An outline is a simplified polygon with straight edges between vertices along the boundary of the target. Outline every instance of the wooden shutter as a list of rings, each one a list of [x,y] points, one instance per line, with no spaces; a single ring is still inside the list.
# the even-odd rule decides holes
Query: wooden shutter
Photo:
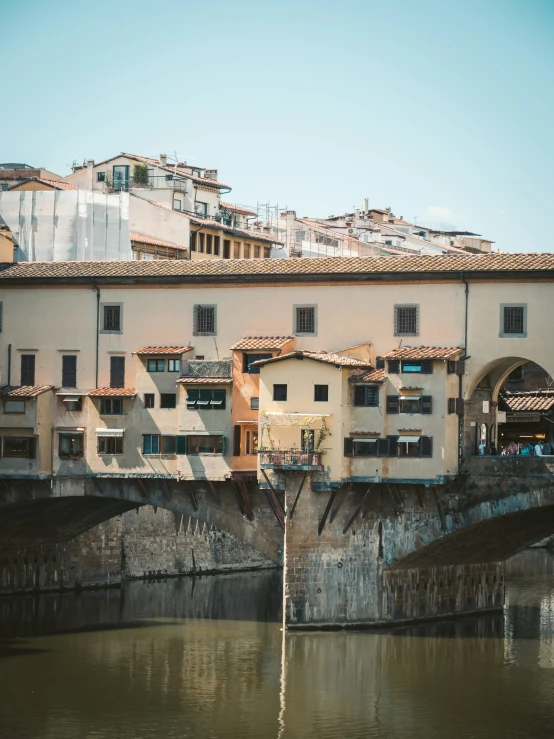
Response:
[[[432,374],[433,372],[433,364],[432,360],[422,360],[421,363],[421,374]]]
[[[62,355],[62,386],[73,388],[77,387],[77,357],[74,355]]]
[[[110,388],[124,388],[125,386],[124,378],[125,372],[125,357],[119,356],[112,356],[110,359]]]
[[[35,386],[35,355],[21,355],[21,386]]]
[[[455,398],[455,413],[458,415],[464,415],[465,407],[464,401],[463,398]]]
[[[457,375],[461,376],[465,374],[465,360],[460,360],[455,363],[457,365],[456,366],[455,370]]]
[[[398,360],[388,360],[388,370],[389,374],[398,374],[400,371],[400,361]]]
[[[387,437],[389,441],[389,457],[398,457],[398,435],[394,435]]]
[[[389,457],[390,441],[388,437],[383,439],[377,439],[377,457]]]
[[[393,395],[395,396],[387,396],[386,409],[387,414],[399,414],[399,396]]]
[[[353,439],[351,438],[344,438],[344,456],[347,457],[352,457],[354,456],[353,451]]]
[[[366,406],[365,395],[365,386],[358,385],[354,387],[354,406]]]
[[[176,438],[176,454],[181,455],[186,455],[188,450],[187,449],[187,441],[188,437],[185,435],[177,435]]]
[[[421,414],[432,414],[432,396],[421,396]]]
[[[448,398],[448,414],[454,414],[456,411],[456,398]]]
[[[420,439],[420,457],[432,457],[432,437],[426,436],[422,436]]]
[[[233,456],[240,456],[241,452],[241,426],[237,423],[233,428]]]
[[[456,368],[457,362],[450,360],[447,363],[447,373],[450,374],[456,374]]]

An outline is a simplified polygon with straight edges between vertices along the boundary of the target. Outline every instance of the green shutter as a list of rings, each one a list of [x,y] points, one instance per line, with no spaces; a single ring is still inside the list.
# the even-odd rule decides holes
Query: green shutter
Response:
[[[176,454],[180,454],[185,455],[187,454],[187,435],[180,435],[176,437]]]

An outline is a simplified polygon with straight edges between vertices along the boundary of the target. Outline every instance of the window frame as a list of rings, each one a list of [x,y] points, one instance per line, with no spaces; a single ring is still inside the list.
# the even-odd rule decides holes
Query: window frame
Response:
[[[500,306],[500,325],[499,338],[527,338],[527,327],[528,303],[502,303]],[[506,332],[506,309],[515,308],[522,309],[522,323],[523,331],[519,333]]]
[[[144,456],[176,456],[177,443],[175,435],[167,434],[142,434],[142,441],[141,454]],[[146,451],[147,446],[146,442],[146,438],[150,439],[150,451]]]
[[[145,393],[143,399],[143,401],[144,407],[149,409],[155,407],[155,393]]]
[[[380,388],[378,385],[362,384],[354,385],[353,398],[352,403],[354,407],[379,407],[379,392]],[[364,402],[360,403],[356,402],[356,396],[359,389],[364,391]],[[374,397],[375,402],[367,402],[368,398],[368,391],[371,390]]]
[[[34,436],[2,436],[2,458],[13,459],[37,459],[37,438]],[[11,441],[16,440],[20,441],[25,440],[28,447],[27,452],[23,454],[6,454],[5,451],[6,441]]]
[[[155,358],[147,358],[147,364],[146,368],[148,373],[161,373],[166,371],[166,360],[162,358],[163,359]],[[155,369],[151,369],[151,363],[155,363]],[[159,368],[161,365],[162,369]]]
[[[102,302],[100,306],[102,320],[101,324],[102,328],[98,332],[102,334],[123,334],[123,302]],[[105,328],[106,324],[106,308],[119,308],[119,328],[113,329]]]
[[[329,384],[314,384],[314,402],[329,402]],[[318,390],[320,394],[326,397],[318,397]]]
[[[402,337],[415,336],[420,336],[420,304],[407,303],[405,304],[394,304],[393,327],[393,335]],[[399,312],[404,309],[415,309],[415,331],[401,331],[399,327],[400,321]]]
[[[77,388],[77,355],[62,355],[62,387],[73,388]],[[68,369],[65,365],[69,363],[74,365],[72,369]],[[69,379],[74,381],[67,382],[65,381]],[[68,360],[72,360],[72,362],[68,362]]]
[[[175,409],[177,406],[177,393],[160,393],[160,409]],[[168,398],[172,398],[173,405],[169,405],[163,404],[168,402]]]
[[[224,456],[225,452],[225,438],[222,434],[206,435],[191,434],[187,438],[187,455],[194,456]],[[213,451],[199,451],[199,447],[198,440],[202,440],[215,439],[219,439],[220,451],[217,450],[217,443],[214,442]],[[194,450],[190,448],[195,445]]]
[[[282,383],[273,383],[273,401],[280,402],[286,402],[288,398],[288,384]],[[280,393],[285,397],[276,397]],[[279,388],[279,390],[276,389]]]
[[[26,400],[23,398],[8,398],[3,398],[3,414],[10,415],[12,414],[17,415],[21,415],[26,413]],[[17,404],[18,408],[22,406],[23,410],[7,410],[7,404],[10,403]]]
[[[97,438],[97,454],[100,456],[121,456],[124,452],[123,436],[98,435]],[[101,449],[101,447],[108,447],[107,441],[113,441],[114,442],[115,451],[110,451],[109,448]],[[117,447],[121,447],[118,451]]]
[[[193,336],[217,336],[217,304],[195,304],[193,307]],[[210,309],[213,313],[212,330],[201,331],[199,328],[200,318],[201,311]]]
[[[242,374],[260,374],[260,368],[259,366],[251,368],[251,364],[254,362],[272,358],[273,354],[270,352],[243,352],[243,361]],[[248,359],[253,358],[255,359]]]
[[[36,354],[20,354],[20,386],[35,386],[36,382]],[[23,366],[27,363],[33,366],[25,367]],[[32,362],[28,361],[32,358]]]
[[[59,432],[58,447],[58,457],[61,459],[82,459],[84,456],[84,432]],[[67,453],[62,453],[62,440],[66,438],[80,438],[80,452],[75,453],[71,453],[71,451]]]
[[[110,356],[110,388],[115,389],[121,389],[125,387],[125,374],[126,366],[125,355],[118,354]],[[116,360],[121,360],[119,369],[115,369]]]
[[[301,337],[316,337],[318,334],[318,304],[293,304],[293,335]],[[305,309],[313,309],[313,331],[298,331],[299,320],[298,311]]]
[[[123,398],[121,397],[106,396],[104,397],[100,397],[100,402],[99,415],[115,416],[124,415]],[[113,412],[113,403],[120,403],[121,411],[119,412]],[[112,409],[108,412],[102,409],[105,408],[108,403]]]

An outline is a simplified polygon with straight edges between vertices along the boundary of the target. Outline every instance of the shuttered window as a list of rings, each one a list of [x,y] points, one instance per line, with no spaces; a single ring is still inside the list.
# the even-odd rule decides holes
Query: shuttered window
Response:
[[[378,386],[364,385],[359,385],[354,387],[354,406],[367,407],[377,407],[379,403],[379,390]]]
[[[21,380],[20,384],[23,386],[35,386],[35,355],[21,355]]]
[[[188,454],[191,455],[208,454],[223,455],[225,452],[225,439],[223,436],[201,435],[196,436],[188,436]]]
[[[421,396],[421,414],[432,414],[432,396]]]
[[[112,356],[110,359],[110,388],[125,388],[125,357],[121,356]]]
[[[420,439],[420,457],[432,457],[432,437],[422,436]]]
[[[387,414],[399,414],[399,396],[387,396],[386,409]]]
[[[73,355],[62,355],[62,387],[73,388],[77,387],[77,356]]]

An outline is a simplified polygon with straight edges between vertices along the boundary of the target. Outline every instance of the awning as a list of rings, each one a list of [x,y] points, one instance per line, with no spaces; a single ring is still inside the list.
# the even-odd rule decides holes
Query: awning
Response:
[[[63,397],[63,402],[67,403],[72,402],[79,402],[81,398],[81,396],[73,395],[68,395]]]
[[[415,395],[403,395],[399,396],[399,399],[405,400],[414,399],[420,399],[422,395],[418,394],[413,394]]]
[[[360,443],[377,442],[379,438],[373,437],[371,438],[358,438],[352,439],[353,444],[354,443]]]
[[[88,395],[88,391],[82,391],[74,389],[70,390],[61,389],[55,393],[58,396],[79,396],[79,397]]]
[[[399,436],[397,440],[398,443],[415,443],[419,442],[420,438],[420,436]]]
[[[125,429],[96,428],[96,436],[122,437],[124,436]]]
[[[86,427],[57,427],[54,429],[58,432],[65,433],[84,433],[86,429],[84,428]]]

